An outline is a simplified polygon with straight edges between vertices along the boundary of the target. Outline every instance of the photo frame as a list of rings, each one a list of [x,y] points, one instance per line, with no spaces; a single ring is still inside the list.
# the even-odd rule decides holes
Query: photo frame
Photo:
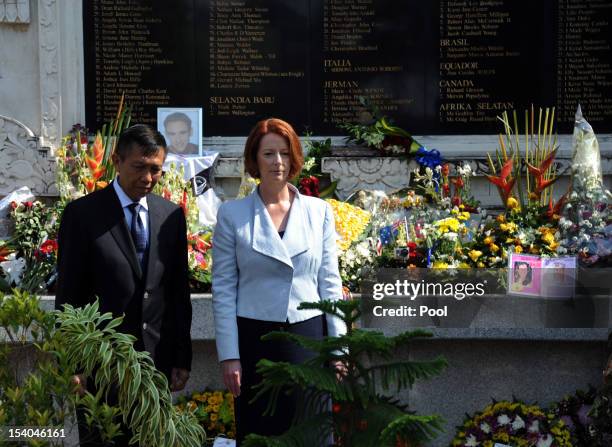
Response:
[[[165,137],[168,147],[168,152],[180,156],[197,156],[202,155],[203,149],[202,140],[203,118],[203,113],[202,108],[190,108],[175,107],[171,108],[157,108],[157,130]]]
[[[542,260],[540,256],[514,253],[510,253],[508,268],[508,294],[531,296],[541,296],[542,281],[541,274]]]

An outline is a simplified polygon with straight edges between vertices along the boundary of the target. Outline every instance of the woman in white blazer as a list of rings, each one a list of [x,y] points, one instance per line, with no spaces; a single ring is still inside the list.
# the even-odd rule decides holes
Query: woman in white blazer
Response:
[[[261,179],[258,188],[244,199],[226,202],[219,208],[213,242],[212,287],[217,349],[226,386],[236,397],[237,445],[248,433],[271,435],[285,432],[291,424],[297,397],[282,395],[273,418],[262,416],[267,404],[261,399],[249,405],[254,393],[251,387],[262,379],[255,373],[255,364],[262,358],[278,361],[301,362],[313,354],[296,346],[275,342],[262,342],[259,337],[273,330],[283,330],[319,338],[327,334],[335,336],[345,332],[346,328],[338,318],[326,316],[315,310],[296,310],[301,302],[322,300],[338,300],[342,298],[342,287],[337,264],[335,227],[331,206],[320,199],[302,195],[289,183],[301,170],[304,159],[299,139],[290,125],[280,119],[268,119],[259,122],[250,133],[246,143],[244,157],[245,169],[252,177]]]

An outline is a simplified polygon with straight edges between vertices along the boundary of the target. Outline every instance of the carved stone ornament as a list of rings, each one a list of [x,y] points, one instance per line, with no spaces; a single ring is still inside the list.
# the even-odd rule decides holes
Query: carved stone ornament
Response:
[[[0,23],[21,24],[30,24],[30,11],[29,0],[0,0]]]
[[[32,131],[17,120],[0,115],[0,165],[3,169],[0,173],[0,196],[6,195],[23,186],[28,186],[36,196],[50,196],[57,195],[57,189],[55,183],[55,164],[52,160],[47,158],[47,150],[40,147],[38,139]]]
[[[39,24],[39,59],[41,106],[41,133],[42,145],[57,149],[61,142],[60,109],[60,74],[59,70],[60,56],[60,37],[58,5],[56,0],[38,0]]]
[[[322,172],[329,173],[332,181],[338,181],[336,193],[341,200],[345,200],[352,194],[360,190],[381,190],[388,194],[409,186],[411,172],[419,165],[413,160],[409,161],[388,157],[329,157],[322,160]]]

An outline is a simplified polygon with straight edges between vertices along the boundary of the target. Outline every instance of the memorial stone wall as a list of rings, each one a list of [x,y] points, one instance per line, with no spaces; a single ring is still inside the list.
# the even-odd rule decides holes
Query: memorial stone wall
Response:
[[[522,109],[531,106],[555,106],[560,133],[570,132],[576,107],[581,102],[586,116],[601,134],[612,130],[612,2],[608,0],[536,0],[528,3],[509,0],[439,0],[430,2],[379,0],[216,0],[163,2],[148,0],[96,0],[83,2],[87,123],[93,129],[112,118],[122,93],[133,107],[135,121],[155,123],[157,106],[200,107],[204,108],[204,136],[245,136],[254,122],[266,116],[279,115],[296,125],[298,132],[310,131],[317,135],[343,135],[337,124],[368,118],[358,99],[360,95],[416,135],[457,134],[495,134],[500,128],[496,118],[503,110]]]

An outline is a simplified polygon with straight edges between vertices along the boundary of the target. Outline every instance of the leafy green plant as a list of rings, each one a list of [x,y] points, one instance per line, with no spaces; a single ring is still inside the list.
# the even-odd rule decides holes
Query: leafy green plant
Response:
[[[108,393],[115,386],[118,393],[118,404],[123,422],[131,428],[134,434],[132,441],[146,446],[201,446],[205,439],[205,433],[191,413],[179,413],[172,404],[166,377],[156,369],[148,353],[134,350],[133,344],[135,337],[118,332],[114,329],[121,324],[122,318],[113,319],[110,313],[100,315],[97,302],[77,309],[67,304],[62,313],[58,314],[58,326],[55,334],[63,341],[67,362],[88,377],[93,377],[95,385],[101,395]]]
[[[336,439],[336,445],[342,447],[379,447],[417,444],[434,438],[437,432],[442,430],[442,419],[436,415],[417,415],[389,394],[397,395],[402,389],[412,386],[417,380],[430,378],[439,374],[448,365],[443,358],[419,362],[397,360],[394,356],[398,349],[407,345],[414,339],[432,336],[428,332],[417,330],[390,337],[378,332],[353,328],[360,316],[359,301],[325,301],[317,303],[302,303],[300,309],[317,309],[342,319],[349,329],[346,335],[316,340],[285,332],[273,332],[265,336],[263,340],[283,340],[293,342],[315,353],[312,359],[300,364],[262,360],[258,364],[258,372],[263,376],[256,398],[268,397],[267,412],[273,412],[280,393],[304,390],[299,412],[290,430],[279,436],[268,437],[251,434],[246,439],[244,446],[292,447],[320,445],[333,433]],[[320,367],[329,361],[340,361],[347,371],[339,381],[335,369]]]
[[[73,414],[77,405],[84,408],[88,422],[98,428],[104,440],[112,440],[120,431],[119,417],[134,433],[133,440],[147,446],[201,446],[206,435],[191,413],[180,413],[173,407],[166,377],[156,370],[148,353],[134,351],[133,345],[134,337],[116,332],[115,328],[122,322],[121,318],[113,320],[110,314],[99,315],[97,302],[78,310],[67,305],[63,312],[47,312],[40,308],[39,298],[24,291],[15,290],[10,294],[0,294],[0,375],[0,426],[44,426],[63,427]],[[96,395],[87,393],[82,398],[77,395],[72,378],[77,371],[93,378],[98,390]],[[103,403],[103,398],[112,386],[118,390],[119,404],[116,408]],[[47,445],[35,441],[32,445]]]
[[[399,155],[410,156],[416,154],[418,150],[422,145],[415,140],[410,133],[399,127],[394,125],[389,117],[384,116],[364,98],[360,97],[359,99],[362,106],[373,116],[373,120],[368,123],[343,123],[339,127],[348,132],[347,141],[360,145],[364,145],[379,150],[385,155]]]

